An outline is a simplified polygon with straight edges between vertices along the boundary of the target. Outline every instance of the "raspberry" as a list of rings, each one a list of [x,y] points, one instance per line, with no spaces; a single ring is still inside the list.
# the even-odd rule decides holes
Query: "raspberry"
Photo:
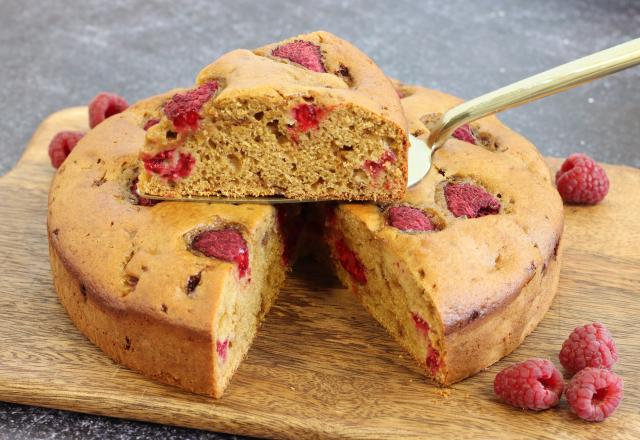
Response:
[[[115,94],[103,92],[94,97],[89,104],[89,124],[90,128],[93,128],[106,119],[127,109],[129,105],[125,99]]]
[[[435,375],[441,365],[441,361],[440,356],[438,350],[429,345],[427,352],[426,364],[430,371],[431,375]]]
[[[564,388],[564,384],[561,374],[548,359],[530,359],[524,362],[516,364],[506,368],[496,375],[494,382],[494,392],[510,405],[524,409],[539,410],[547,409],[558,404]]]
[[[581,418],[588,421],[601,421],[613,414],[619,405],[623,396],[623,379],[609,370],[596,368],[587,367],[575,374],[568,385],[566,393],[566,397],[572,411]]]
[[[412,318],[414,322],[415,326],[419,333],[420,333],[426,336],[429,332],[430,328],[428,323],[424,319],[421,315],[415,312],[412,312]]]
[[[160,152],[153,156],[143,157],[143,160],[145,168],[148,172],[157,174],[171,181],[186,177],[190,174],[195,164],[195,160],[191,154],[187,153],[180,153],[176,161],[174,157],[175,149],[171,149]]]
[[[467,142],[472,144],[476,144],[477,142],[476,138],[471,128],[468,124],[464,124],[456,129],[452,134],[453,137],[462,141]]]
[[[593,323],[576,328],[564,342],[559,355],[560,362],[568,372],[574,373],[586,367],[600,367],[610,369],[618,359],[616,346],[608,330],[603,323]]]
[[[282,262],[285,266],[290,264],[295,253],[297,243],[303,227],[303,220],[297,213],[296,208],[286,207],[281,205],[277,207],[277,218],[278,224],[283,240],[283,247]]]
[[[153,206],[160,202],[160,200],[148,199],[149,198],[140,197],[137,189],[138,177],[136,177],[132,182],[130,186],[130,190],[132,194],[135,198],[138,204],[142,206]]]
[[[390,150],[386,150],[378,161],[366,160],[364,163],[363,168],[369,172],[373,179],[376,179],[380,173],[384,168],[385,163],[394,163],[397,159],[396,155]]]
[[[324,108],[320,108],[312,104],[300,104],[292,109],[293,115],[296,121],[295,129],[300,132],[305,132],[313,129],[317,129],[322,119],[327,115],[328,111]]]
[[[152,118],[148,120],[144,123],[143,129],[146,131],[151,127],[159,123],[160,121],[160,119],[156,118]]]
[[[389,224],[394,227],[403,231],[431,231],[436,228],[431,220],[424,212],[417,208],[406,206],[396,206],[390,208],[388,211],[388,216]]]
[[[363,285],[367,282],[364,265],[359,260],[356,255],[347,245],[344,239],[338,239],[335,244],[335,249],[339,260],[342,266],[352,277],[358,283]]]
[[[571,155],[565,160],[560,169],[556,174],[556,186],[564,202],[568,203],[585,204],[596,204],[603,200],[607,194],[609,189],[609,180],[603,168],[587,155],[577,153]]]
[[[310,70],[317,72],[326,72],[326,69],[323,63],[320,47],[310,42],[301,40],[297,40],[279,46],[272,51],[272,56],[286,59],[302,66]]]
[[[84,136],[84,133],[79,131],[63,131],[56,134],[50,142],[48,149],[48,152],[53,168],[59,168],[70,153],[74,148],[79,140]]]
[[[230,340],[226,339],[223,341],[217,340],[216,343],[216,350],[219,356],[223,362],[225,361],[227,356],[229,345],[229,341]]]
[[[238,267],[239,274],[241,278],[246,274],[249,268],[249,253],[246,241],[238,231],[234,229],[228,228],[226,229],[205,231],[197,235],[192,242],[192,247],[206,256],[230,262],[235,262]]]
[[[197,129],[198,123],[200,117],[199,113],[202,107],[217,91],[219,87],[217,81],[211,81],[184,93],[179,93],[173,96],[164,106],[164,111],[166,115],[172,122],[176,130],[180,132]]]
[[[455,217],[465,216],[469,218],[475,218],[498,213],[501,207],[500,202],[488,192],[478,186],[466,183],[458,184],[446,184],[444,192],[448,208]]]

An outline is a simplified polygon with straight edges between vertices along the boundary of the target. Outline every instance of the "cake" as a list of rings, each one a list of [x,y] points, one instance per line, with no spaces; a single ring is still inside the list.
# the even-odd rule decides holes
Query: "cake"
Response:
[[[220,196],[237,198],[265,196],[320,200],[399,200],[405,193],[407,177],[407,128],[398,97],[390,81],[371,59],[349,43],[326,32],[315,32],[252,50],[235,50],[222,56],[199,73],[193,88],[176,92],[160,103],[145,123],[147,132],[140,158],[140,168],[146,171],[140,175],[139,188],[144,195],[169,197]]]
[[[54,176],[49,197],[48,232],[53,278],[58,297],[77,327],[112,359],[161,382],[219,398],[246,354],[259,326],[274,301],[297,252],[299,235],[326,243],[337,274],[378,322],[424,367],[426,376],[446,385],[478,372],[511,351],[535,328],[552,301],[558,281],[563,208],[542,159],[531,144],[490,117],[464,128],[455,135],[478,144],[452,138],[434,155],[434,166],[424,181],[407,192],[404,200],[384,203],[314,204],[306,209],[311,215],[303,231],[300,205],[279,209],[269,205],[157,202],[139,196],[137,188],[145,172],[138,160],[150,120],[176,91],[140,102],[100,123],[81,139]],[[460,101],[436,91],[396,84],[412,133],[424,139],[437,115]],[[323,220],[310,209],[327,213]]]
[[[559,272],[560,244],[563,228],[563,205],[542,159],[532,144],[500,123],[495,117],[487,117],[458,131],[434,154],[432,167],[425,179],[407,192],[403,201],[389,204],[341,204],[327,211],[325,237],[338,276],[370,313],[421,366],[427,376],[442,384],[452,384],[490,365],[515,349],[536,326],[550,306],[557,287]],[[436,91],[396,83],[413,134],[426,140],[430,127],[443,112],[462,101]]]

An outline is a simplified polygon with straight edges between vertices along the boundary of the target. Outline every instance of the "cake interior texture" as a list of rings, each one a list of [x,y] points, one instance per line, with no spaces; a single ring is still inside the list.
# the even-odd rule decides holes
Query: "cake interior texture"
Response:
[[[371,113],[358,110],[347,104],[333,107],[317,104],[312,96],[289,98],[275,96],[266,101],[253,99],[218,101],[213,116],[200,119],[200,129],[187,137],[175,155],[188,154],[195,165],[187,178],[173,181],[167,194],[167,181],[160,176],[154,176],[146,182],[145,193],[160,195],[185,194],[196,196],[206,195],[236,197],[282,196],[300,199],[362,199],[390,200],[404,193],[405,178],[403,168],[394,164],[405,149],[404,138],[393,125],[383,123]],[[162,126],[150,128],[165,137],[175,135],[171,130],[160,132]]]
[[[151,114],[145,123],[146,135],[145,144],[140,155],[142,170],[139,188],[143,194],[167,197],[225,196],[235,198],[269,196],[317,200],[400,200],[405,193],[407,176],[407,123],[402,111],[399,98],[390,81],[367,56],[345,41],[325,32],[316,32],[254,50],[236,50],[223,55],[200,72],[193,88],[177,91]]]

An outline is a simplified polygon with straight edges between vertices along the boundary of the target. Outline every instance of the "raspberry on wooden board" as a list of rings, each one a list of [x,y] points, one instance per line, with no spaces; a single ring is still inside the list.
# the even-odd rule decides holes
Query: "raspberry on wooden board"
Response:
[[[79,131],[61,131],[54,136],[49,145],[48,152],[53,168],[59,168],[73,149],[74,149],[79,140],[84,136],[84,133]]]
[[[513,365],[504,369],[496,375],[494,382],[494,392],[507,403],[516,407],[538,411],[550,408],[558,404],[564,388],[564,384],[561,374],[548,359],[530,359],[524,362]]]
[[[608,193],[609,187],[609,180],[604,169],[588,156],[580,153],[576,153],[569,156],[564,162],[556,174],[556,186],[562,198],[565,203],[586,204],[596,204],[602,201]]]
[[[622,400],[624,384],[622,378],[609,370],[605,369],[587,367],[575,374],[568,385],[566,393],[567,400],[573,412],[579,417],[585,420],[598,422],[602,421],[614,413]]]
[[[593,323],[575,328],[568,338],[563,344],[559,356],[560,361],[564,368],[570,373],[574,373],[586,367],[600,367],[610,369],[618,359],[617,349],[612,337],[605,325],[600,323]]]
[[[123,97],[112,93],[102,92],[94,97],[89,104],[89,124],[90,128],[93,128],[106,119],[127,109],[129,105]]]

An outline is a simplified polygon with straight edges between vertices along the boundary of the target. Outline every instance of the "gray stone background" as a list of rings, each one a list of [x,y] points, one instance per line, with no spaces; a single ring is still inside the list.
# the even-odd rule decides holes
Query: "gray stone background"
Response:
[[[348,39],[369,54],[387,73],[404,81],[433,87],[468,99],[548,68],[640,36],[640,1],[628,0],[553,0],[405,1],[353,1],[299,0],[295,2],[259,0],[154,2],[150,0],[70,1],[0,0],[0,98],[2,113],[0,120],[0,175],[12,168],[39,122],[48,114],[64,107],[86,104],[98,91],[110,91],[123,95],[131,102],[173,87],[190,85],[199,69],[226,51],[239,47],[250,48],[322,28]],[[562,156],[581,150],[601,161],[640,166],[640,66],[568,92],[503,114],[501,119],[533,141],[544,154]],[[0,403],[0,438],[130,438],[155,437],[171,439],[224,438],[218,434]]]

